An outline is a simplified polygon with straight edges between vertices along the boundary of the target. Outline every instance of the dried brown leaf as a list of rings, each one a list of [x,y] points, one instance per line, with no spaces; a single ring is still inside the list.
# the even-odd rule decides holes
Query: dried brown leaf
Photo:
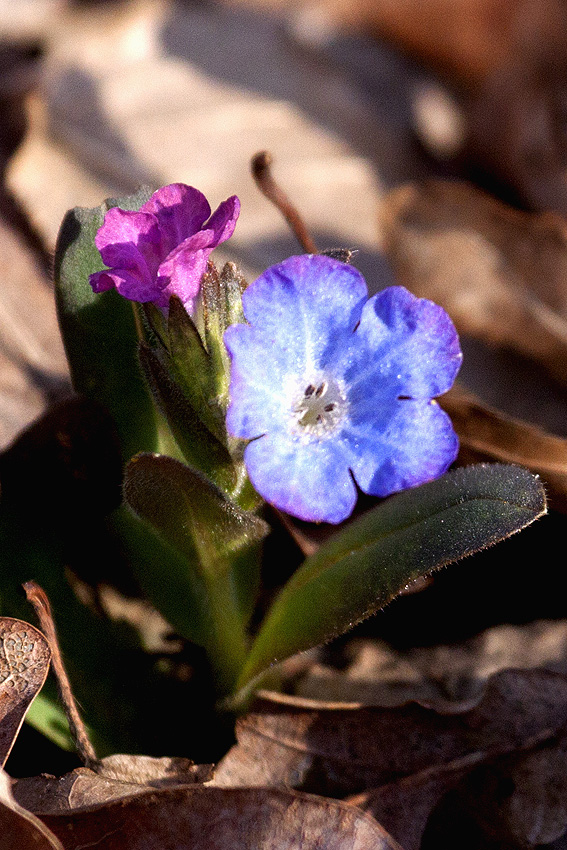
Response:
[[[163,789],[72,813],[44,817],[45,824],[60,837],[66,850],[78,850],[87,846],[104,846],[105,850],[189,850],[295,850],[299,847],[307,850],[402,850],[376,821],[348,804],[284,790],[252,789],[221,789],[202,787]]]
[[[108,779],[156,788],[174,785],[200,783],[208,781],[211,777],[212,765],[196,765],[188,759],[180,757],[154,757],[139,755],[115,754],[101,760],[101,766],[99,773]]]
[[[472,394],[456,386],[441,399],[441,404],[450,416],[459,438],[466,462],[497,461],[525,466],[542,477],[549,491],[551,506],[557,510],[567,511],[567,439],[560,438],[521,420],[510,417],[486,405]]]
[[[469,112],[469,135],[466,151],[485,171],[497,175],[500,181],[512,186],[516,194],[532,209],[542,211],[551,210],[563,214],[567,213],[567,136],[564,123],[565,87],[567,80],[566,50],[567,8],[564,3],[556,3],[556,18],[555,33],[539,46],[539,53],[528,58],[523,56],[487,79],[476,94]]]
[[[564,724],[567,705],[567,679],[561,675],[541,670],[508,670],[496,674],[490,679],[481,698],[454,705],[443,713],[414,702],[398,708],[377,708],[345,706],[311,709],[263,698],[256,711],[239,720],[237,727],[237,743],[219,764],[213,782],[220,787],[249,786],[289,786],[329,796],[352,794],[393,782],[436,765],[440,766],[481,753],[486,758],[528,747],[552,737]]]
[[[2,850],[63,850],[63,846],[59,841],[39,819],[21,807],[13,800],[10,789],[10,779],[4,771],[0,768],[0,838]]]
[[[102,759],[96,772],[86,768],[79,768],[61,777],[44,775],[14,780],[13,789],[14,798],[23,807],[38,814],[55,814],[84,807],[97,805],[131,795],[142,793],[150,788],[159,788],[204,783],[212,777],[211,765],[196,765],[184,758],[154,757],[117,754]]]
[[[0,620],[0,768],[4,765],[20,729],[29,706],[45,682],[49,666],[51,654],[46,639],[38,629],[23,621],[3,616]]]
[[[315,662],[293,685],[295,695],[304,698],[304,707],[316,708],[315,699],[323,709],[330,702],[362,704],[368,706],[396,707],[413,700],[443,711],[458,702],[480,699],[491,676],[501,670],[513,668],[543,668],[567,675],[567,620],[543,620],[517,626],[505,624],[492,627],[464,642],[398,650],[377,639],[351,639],[340,653],[340,666]]]
[[[427,104],[430,128],[436,124],[445,135],[442,145],[429,145],[434,153],[444,153],[448,139],[450,152],[471,158],[487,172],[496,174],[501,182],[507,182],[534,209],[567,212],[567,138],[564,125],[567,41],[567,8],[562,0],[456,0],[407,0],[402,4],[389,0],[313,0],[305,11],[297,13],[294,30],[304,41],[317,43],[317,33],[327,33],[328,40],[338,25],[368,30],[380,38],[387,38],[439,72],[461,93],[464,115],[457,116],[457,124],[465,125],[467,132],[447,130],[447,112],[439,102]],[[422,130],[424,105],[418,92],[414,108],[418,134]],[[435,141],[435,132],[426,134],[427,142]]]
[[[404,850],[420,850],[424,831],[432,811],[448,791],[456,787],[464,776],[482,759],[482,754],[476,753],[442,766],[429,769],[375,789],[371,789],[349,798],[348,802],[370,813],[399,841],[403,844]]]
[[[557,737],[526,753],[520,753],[505,757],[472,773],[462,792],[467,801],[467,808],[489,837],[500,842],[505,846],[528,848],[550,843],[560,838],[567,831],[567,735],[564,731]]]
[[[380,210],[385,237],[384,247],[399,281],[419,296],[430,298],[445,307],[460,331],[490,343],[511,348],[539,362],[560,382],[567,383],[567,291],[564,285],[567,274],[567,227],[560,217],[531,215],[513,210],[471,186],[459,182],[429,181],[420,186],[407,185],[391,192]]]
[[[36,259],[19,234],[0,220],[0,279],[2,283],[0,291],[0,449],[6,447],[22,428],[45,409],[48,400],[69,392],[68,371],[57,322],[54,299],[47,278],[38,267]],[[0,124],[0,136],[6,127],[8,118],[15,111],[13,103],[10,109],[4,110]],[[0,161],[2,154],[2,145],[0,140]]]
[[[526,61],[526,48],[531,55],[555,34],[553,28],[561,9],[561,0],[509,0],[504,4],[496,0],[404,0],[403,4],[390,0],[312,0],[301,5],[308,7],[298,14],[294,29],[305,33],[304,38],[316,43],[326,35],[330,37],[337,27],[368,31],[382,39],[386,37],[411,55],[435,68],[451,80],[469,88],[474,88],[487,77],[521,58]],[[234,4],[245,2],[249,6],[282,5],[282,0],[229,0]]]

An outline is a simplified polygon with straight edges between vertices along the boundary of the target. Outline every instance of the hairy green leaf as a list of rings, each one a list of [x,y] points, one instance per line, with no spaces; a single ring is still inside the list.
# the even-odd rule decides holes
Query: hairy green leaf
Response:
[[[137,514],[152,525],[162,539],[191,562],[206,577],[223,572],[229,567],[232,555],[264,538],[268,530],[267,524],[255,514],[243,511],[230,501],[200,473],[167,456],[139,454],[127,465],[124,486],[125,500]]]
[[[266,616],[237,686],[242,689],[272,664],[343,633],[361,620],[383,607],[411,581],[505,538],[529,524],[546,512],[545,495],[540,480],[523,468],[496,464],[461,468],[433,482],[395,495],[368,512],[336,534],[300,567],[280,593]]]
[[[142,453],[131,460],[126,469],[124,492],[126,501],[139,518],[152,528],[155,539],[176,555],[177,568],[173,571],[158,560],[144,559],[144,573],[137,576],[144,589],[167,618],[171,620],[183,635],[205,646],[216,673],[219,691],[226,692],[232,685],[245,660],[246,646],[245,626],[250,614],[259,576],[259,544],[270,528],[254,513],[241,510],[200,473],[169,457]]]

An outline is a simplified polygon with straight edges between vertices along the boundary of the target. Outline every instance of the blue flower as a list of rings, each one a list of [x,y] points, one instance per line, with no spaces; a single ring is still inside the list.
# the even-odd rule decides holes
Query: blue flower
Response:
[[[457,454],[458,440],[449,418],[433,399],[451,388],[462,359],[457,333],[445,310],[430,301],[417,298],[401,286],[390,287],[369,299],[364,277],[352,267],[325,256],[304,255],[290,258],[264,272],[243,294],[243,311],[249,324],[232,325],[223,336],[231,358],[230,405],[227,414],[227,429],[233,436],[250,440],[243,457],[251,482],[266,501],[303,520],[339,523],[350,515],[358,498],[355,481],[363,492],[381,497],[435,478],[444,473]]]

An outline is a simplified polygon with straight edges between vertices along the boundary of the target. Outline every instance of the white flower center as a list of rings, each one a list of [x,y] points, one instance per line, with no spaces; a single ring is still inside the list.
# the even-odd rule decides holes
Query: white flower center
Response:
[[[294,421],[299,432],[305,435],[324,436],[335,430],[338,425],[342,420],[346,411],[347,404],[344,392],[336,380],[315,380],[307,384],[299,397],[296,396],[292,409]]]

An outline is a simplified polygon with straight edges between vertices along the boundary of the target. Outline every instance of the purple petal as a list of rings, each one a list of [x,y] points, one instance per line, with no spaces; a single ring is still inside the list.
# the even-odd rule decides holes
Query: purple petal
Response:
[[[128,269],[137,269],[141,275],[146,268],[151,276],[156,273],[160,259],[160,234],[155,216],[142,212],[126,211],[119,208],[111,208],[105,215],[104,221],[95,238],[95,244],[100,253],[104,263],[111,268]]]
[[[89,277],[89,281],[94,293],[101,293],[115,288],[115,281],[112,275],[105,271],[101,271],[91,274]]]
[[[199,292],[202,278],[207,268],[208,259],[214,247],[212,243],[214,236],[213,231],[207,229],[197,233],[187,239],[170,253],[166,259],[160,266],[158,272],[158,283],[160,291],[160,297],[156,304],[162,308],[167,308],[170,295],[176,294],[190,312],[193,306],[193,300]]]
[[[356,502],[356,489],[349,473],[341,446],[333,441],[301,441],[281,432],[263,436],[247,445],[244,456],[246,465],[252,484],[264,499],[282,510],[307,521],[338,523],[350,516]]]
[[[209,203],[206,198],[199,190],[181,183],[175,183],[164,187],[155,192],[141,209],[145,212],[154,214],[157,219],[163,243],[162,259],[187,238],[199,231],[211,212]]]
[[[240,201],[236,195],[230,197],[219,205],[206,224],[205,228],[214,231],[214,247],[230,238],[233,234],[240,211]]]
[[[125,298],[142,303],[152,301],[156,298],[156,283],[149,275],[143,276],[138,275],[136,270],[130,271],[125,268],[96,273],[90,276],[90,282],[94,292],[101,292],[113,288]]]
[[[207,268],[207,264],[211,249],[209,249],[186,252],[180,252],[174,262],[162,264],[157,282],[160,287],[160,294],[155,303],[159,308],[167,308],[171,295],[177,294],[189,313],[193,311],[193,301],[199,291],[202,278]],[[169,272],[162,276],[162,271]]]
[[[385,408],[376,418],[356,427],[346,426],[342,436],[345,446],[350,446],[350,465],[357,483],[363,491],[371,495],[383,497],[395,492],[432,480],[445,472],[456,457],[458,450],[458,440],[448,416],[434,401],[404,399],[395,403],[389,415]]]

